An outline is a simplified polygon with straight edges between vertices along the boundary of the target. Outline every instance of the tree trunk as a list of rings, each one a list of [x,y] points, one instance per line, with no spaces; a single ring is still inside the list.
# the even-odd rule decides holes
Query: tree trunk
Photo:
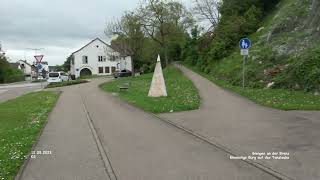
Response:
[[[168,66],[169,65],[168,52],[166,46],[163,46],[165,59],[165,65]]]
[[[132,72],[132,77],[135,77],[135,72],[134,61],[132,57],[131,56],[131,60],[132,70],[131,68]]]
[[[168,56],[167,51],[166,49],[165,51],[165,56],[166,66],[170,65],[169,64]]]

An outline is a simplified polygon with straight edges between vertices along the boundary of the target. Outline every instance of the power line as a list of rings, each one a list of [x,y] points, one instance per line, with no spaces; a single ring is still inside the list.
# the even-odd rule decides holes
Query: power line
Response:
[[[37,51],[43,50],[45,48],[25,48],[27,49],[32,50],[36,53],[34,54],[37,55]]]

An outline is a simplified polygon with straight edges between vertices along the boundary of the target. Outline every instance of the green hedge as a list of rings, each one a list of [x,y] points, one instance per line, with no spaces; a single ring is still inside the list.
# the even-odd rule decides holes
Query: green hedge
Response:
[[[45,88],[51,88],[60,87],[74,85],[84,83],[90,82],[86,80],[78,79],[80,80],[76,80],[61,82],[51,83]]]

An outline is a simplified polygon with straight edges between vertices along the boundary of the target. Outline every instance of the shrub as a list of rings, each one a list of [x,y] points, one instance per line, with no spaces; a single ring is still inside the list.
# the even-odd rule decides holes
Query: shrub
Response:
[[[0,57],[0,83],[10,83],[20,81],[24,81],[23,72],[18,69],[15,69],[11,67],[9,63],[6,59],[5,57]]]
[[[293,62],[286,69],[279,77],[275,78],[276,82],[276,86],[281,87],[300,89],[307,91],[315,91],[320,90],[320,47],[318,47],[311,50],[309,50],[296,57],[293,57],[289,60]]]
[[[45,88],[53,88],[58,87],[69,86],[79,84],[85,83],[89,82],[89,81],[81,79],[77,80],[75,80],[62,82],[58,82],[47,84],[49,85]]]

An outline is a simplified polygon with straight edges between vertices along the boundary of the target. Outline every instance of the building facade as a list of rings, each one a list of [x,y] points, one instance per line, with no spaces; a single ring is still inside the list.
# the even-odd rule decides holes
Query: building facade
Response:
[[[130,56],[123,56],[119,53],[113,50],[110,46],[100,39],[98,37],[80,49],[72,53],[71,63],[70,70],[70,74],[73,75],[77,78],[81,76],[96,75],[111,75],[114,71],[119,70],[127,70],[132,71],[132,61]]]
[[[19,65],[19,70],[20,68],[23,72],[25,77],[25,80],[30,81],[28,80],[32,80],[32,78],[36,76],[36,70],[35,66],[34,66],[30,64],[25,60],[20,60],[18,61]]]
[[[25,78],[27,81],[35,79],[39,76],[43,76],[45,78],[49,69],[48,62],[43,61],[43,62],[40,63],[42,68],[36,67],[40,65],[38,64],[39,65],[29,63],[25,60],[20,60],[17,62],[18,66],[17,68],[21,70],[24,74]]]

